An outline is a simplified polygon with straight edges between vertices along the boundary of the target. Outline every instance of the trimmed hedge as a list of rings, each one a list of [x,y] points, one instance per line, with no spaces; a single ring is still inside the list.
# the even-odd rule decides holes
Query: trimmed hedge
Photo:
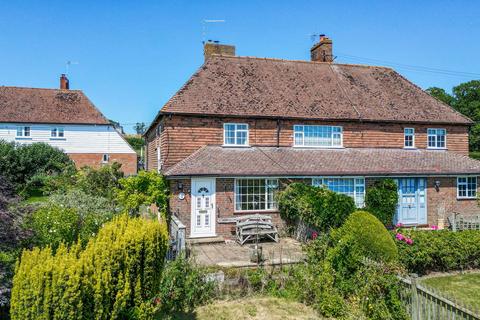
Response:
[[[13,284],[11,304],[11,319],[133,319],[150,318],[152,310],[151,302],[160,285],[161,277],[167,246],[168,237],[166,227],[156,221],[139,218],[130,218],[126,215],[121,215],[105,225],[94,239],[90,240],[84,251],[79,243],[68,248],[62,244],[54,254],[50,247],[23,252],[20,262],[16,268]]]
[[[408,271],[420,274],[424,274],[435,271],[445,271],[469,269],[480,267],[480,231],[476,230],[454,232],[446,230],[426,231],[404,230],[402,233],[413,239],[413,244],[409,245],[402,241],[395,241],[398,248],[400,261]]]
[[[354,201],[351,197],[331,191],[323,187],[316,187],[300,183],[292,183],[286,187],[284,191],[278,192],[277,197],[278,206],[282,218],[290,222],[294,222],[300,220],[314,228],[320,231],[328,231],[332,228],[336,228],[343,224],[345,220],[355,209],[355,205]]]

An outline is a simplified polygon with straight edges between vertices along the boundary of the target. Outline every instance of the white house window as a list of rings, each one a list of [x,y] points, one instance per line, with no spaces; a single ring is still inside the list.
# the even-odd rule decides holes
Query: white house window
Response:
[[[64,138],[64,128],[60,127],[53,127],[51,130],[51,138]]]
[[[235,211],[252,211],[273,210],[277,208],[277,205],[274,198],[276,190],[278,189],[278,179],[236,179],[235,192]]]
[[[108,163],[109,161],[109,155],[107,154],[103,154],[102,159],[102,163]]]
[[[30,126],[18,126],[17,128],[16,137],[30,137],[30,133],[31,129]]]
[[[224,145],[229,146],[248,146],[248,124],[234,123],[224,123]]]
[[[444,129],[433,129],[431,128],[427,130],[428,138],[428,148],[441,149],[447,148],[446,147],[446,130]]]
[[[458,177],[457,180],[457,197],[460,198],[476,198],[477,184],[477,177]]]
[[[314,178],[311,183],[315,186],[325,186],[330,190],[336,192],[347,195],[353,198],[357,207],[364,207],[365,195],[365,178]]]
[[[415,133],[414,128],[405,128],[404,131],[404,147],[407,148],[414,148],[415,144]]]
[[[294,125],[294,146],[307,147],[342,147],[342,140],[343,138],[342,127],[338,126],[305,125]]]

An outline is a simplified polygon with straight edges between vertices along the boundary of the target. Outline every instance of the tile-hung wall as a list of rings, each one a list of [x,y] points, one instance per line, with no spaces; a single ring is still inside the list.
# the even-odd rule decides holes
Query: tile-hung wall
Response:
[[[148,138],[151,142],[161,138],[162,153],[161,151],[162,161],[165,169],[177,163],[205,145],[224,145],[223,135],[225,123],[247,123],[249,130],[248,141],[250,146],[277,146],[277,121],[272,119],[213,118],[209,117],[180,116],[176,115],[169,118],[164,118],[163,129],[160,137],[156,138],[152,136]],[[427,128],[441,128],[446,129],[446,149],[451,152],[455,152],[468,155],[468,126],[442,125],[423,125],[379,123],[337,122],[290,120],[280,120],[279,146],[284,147],[292,147],[294,140],[294,125],[330,125],[342,127],[342,133],[343,147],[350,148],[363,148],[367,147],[378,148],[404,148],[404,128],[413,128],[415,136],[414,143],[415,148],[423,149],[427,148]],[[156,155],[155,150],[149,150],[158,144],[148,142],[149,163],[148,168],[152,169],[156,160],[150,159]]]
[[[0,123],[0,139],[22,143],[44,142],[61,149],[65,152],[70,154],[77,153],[135,153],[128,144],[112,126],[104,125],[77,125],[47,124],[30,124]],[[29,127],[29,136],[20,135],[16,132],[25,127]],[[54,137],[52,133],[53,129],[57,129]],[[60,134],[63,130],[63,136]]]

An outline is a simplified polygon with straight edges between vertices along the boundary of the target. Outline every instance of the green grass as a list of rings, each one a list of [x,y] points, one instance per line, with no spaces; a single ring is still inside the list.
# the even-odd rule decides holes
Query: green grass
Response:
[[[467,274],[463,274],[448,276],[443,276],[428,278],[421,281],[428,287],[437,290],[442,294],[443,292],[448,298],[452,298],[470,307],[480,308],[480,273],[469,273]]]
[[[234,300],[216,301],[211,304],[197,308],[193,314],[184,314],[176,316],[172,319],[185,320],[189,320],[193,319],[200,320],[227,320],[231,319],[240,320],[255,320],[259,319],[284,320],[297,319],[301,320],[314,319],[321,319],[314,310],[300,303],[285,299],[270,297],[252,297]]]
[[[32,196],[30,197],[29,197],[24,200],[23,201],[24,204],[30,204],[35,203],[42,202],[46,201],[48,197],[46,196]]]
[[[475,159],[480,160],[480,151],[471,151],[469,154],[470,157]]]

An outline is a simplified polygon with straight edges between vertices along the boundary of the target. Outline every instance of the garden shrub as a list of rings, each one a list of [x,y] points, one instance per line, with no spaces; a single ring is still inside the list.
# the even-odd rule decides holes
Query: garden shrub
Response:
[[[138,175],[125,178],[119,179],[120,188],[116,190],[116,199],[121,206],[129,213],[138,213],[141,206],[146,205],[156,204],[161,212],[165,213],[167,207],[168,195],[168,186],[164,177],[156,172],[150,171],[140,171]]]
[[[51,195],[45,202],[41,203],[39,207],[31,216],[28,220],[27,226],[32,229],[34,236],[32,240],[34,244],[43,247],[49,245],[55,250],[62,242],[68,245],[75,243],[80,240],[81,244],[85,245],[91,237],[95,235],[104,223],[112,219],[116,212],[116,208],[108,199],[87,194],[79,190],[73,189],[63,193],[56,193]]]
[[[53,175],[61,172],[67,167],[73,167],[74,165],[67,155],[59,149],[44,143],[36,143],[25,145],[10,143],[0,140],[0,171],[4,177],[12,183],[16,189],[28,195],[43,186],[47,176]]]
[[[398,202],[398,196],[397,185],[394,180],[390,179],[383,179],[381,180],[375,181],[374,185],[367,188],[366,192],[365,201],[365,210],[371,213],[377,217],[384,225],[391,225],[393,222],[393,218],[395,214]]]
[[[162,274],[162,278],[159,292],[156,296],[155,300],[159,305],[159,315],[170,315],[176,312],[191,312],[199,305],[208,303],[213,297],[216,284],[212,281],[207,281],[205,271],[195,265],[190,261],[182,256],[180,256],[175,260],[167,263]]]
[[[355,209],[355,205],[354,201],[351,197],[331,191],[323,187],[317,187],[306,185],[302,183],[293,183],[287,186],[285,190],[278,193],[277,198],[278,205],[282,218],[289,222],[294,222],[300,220],[320,231],[327,231],[333,228],[339,227],[345,220]]]
[[[405,230],[402,232],[413,240],[413,244],[409,245],[402,241],[395,241],[399,251],[399,259],[408,271],[420,274],[424,274],[435,271],[444,271],[471,269],[480,267],[480,231],[476,230],[469,230],[457,232],[453,232],[448,230],[436,230],[432,231],[422,230]]]
[[[13,283],[11,306],[11,319],[151,319],[153,311],[152,299],[159,288],[164,260],[168,244],[166,226],[155,221],[123,215],[109,222],[101,229],[96,237],[91,239],[84,250],[79,243],[68,248],[61,244],[55,253],[49,246],[43,249],[37,248],[30,251],[24,251],[15,271]]]
[[[105,198],[112,199],[114,196],[115,189],[120,187],[119,180],[124,177],[124,173],[121,170],[121,163],[114,162],[112,165],[105,165],[97,169],[90,167],[84,167],[80,170],[78,172],[76,176],[76,187],[88,194],[96,196],[100,196]]]

